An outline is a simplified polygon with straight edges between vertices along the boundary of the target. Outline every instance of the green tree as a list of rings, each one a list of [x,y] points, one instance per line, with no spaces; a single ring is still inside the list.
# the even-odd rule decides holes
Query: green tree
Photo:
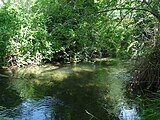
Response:
[[[126,58],[133,54],[132,56],[143,55],[144,51],[149,51],[153,47],[149,44],[152,43],[157,44],[157,39],[154,40],[150,39],[158,35],[156,31],[155,33],[155,28],[159,20],[158,5],[159,5],[158,1],[147,1],[133,0],[129,1],[117,0],[108,1],[102,0],[88,0],[90,1],[82,0],[62,0],[56,1],[48,0],[44,0],[36,1],[38,0],[22,1],[21,2],[14,0],[16,1],[11,1],[7,4],[5,4],[4,10],[8,10],[9,13],[14,11],[13,18],[8,18],[17,26],[7,27],[7,23],[3,24],[5,30],[10,34],[6,41],[8,41],[4,50],[6,52],[3,56],[3,60],[7,54],[10,56],[14,56],[17,65],[32,64],[40,64],[44,61],[51,61],[74,62],[89,60],[96,57],[119,57],[123,56]],[[7,18],[6,14],[3,18]],[[146,18],[147,15],[150,18]],[[143,50],[142,48],[148,48]],[[147,40],[151,43],[146,42]]]
[[[17,19],[15,15],[16,13],[15,11],[11,9],[11,10],[6,6],[0,9],[0,52],[1,50],[0,55],[0,66],[3,65],[7,64],[6,63],[6,59],[5,61],[6,57],[7,59],[8,53],[7,53],[9,41],[12,36],[13,38],[14,33],[15,33],[14,29],[18,27],[17,23],[18,23]]]

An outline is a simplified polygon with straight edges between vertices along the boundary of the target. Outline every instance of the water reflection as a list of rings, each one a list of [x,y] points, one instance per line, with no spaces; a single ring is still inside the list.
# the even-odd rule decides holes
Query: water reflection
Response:
[[[11,89],[9,85],[10,84],[8,79],[6,78],[0,78],[0,86],[1,84],[0,89],[0,107],[3,107],[1,106],[8,108],[17,106],[20,102],[21,104],[21,99],[16,91]]]
[[[63,103],[59,100],[54,97],[47,96],[37,101],[33,99],[26,99],[23,103],[16,107],[11,109],[7,109],[2,111],[1,112],[3,119],[4,120],[57,120],[62,119],[64,120],[64,111],[60,111],[58,110],[63,110]]]
[[[12,108],[11,111],[14,111],[14,114],[8,110],[2,114],[8,120],[9,116],[14,116],[11,118],[15,118],[18,120],[24,118],[28,120],[38,120],[36,119],[42,120],[46,119],[67,120],[90,120],[88,119],[97,120],[95,119],[104,120],[118,120],[118,114],[116,114],[118,110],[117,105],[119,101],[123,101],[124,97],[123,92],[124,94],[123,86],[125,82],[124,79],[126,79],[125,75],[126,69],[123,65],[118,63],[113,65],[98,63],[96,64],[81,64],[63,67],[64,68],[55,69],[51,66],[35,68],[30,68],[17,70],[14,74],[14,79],[12,78],[9,82],[9,89],[11,92],[15,91],[19,98],[26,99],[26,101],[20,104],[21,101],[17,99],[18,100],[17,104],[19,104],[18,107]],[[57,98],[63,101],[63,105],[56,102]],[[44,97],[44,99],[38,101],[38,102],[33,99],[39,99],[41,98]],[[3,82],[3,90],[7,87]],[[47,98],[43,96],[51,96],[54,98]],[[56,118],[56,114],[60,114],[57,116],[62,116]],[[8,103],[3,103],[2,106],[4,106]],[[52,102],[49,101],[45,102],[44,101],[51,100]],[[5,92],[6,96],[9,94]],[[15,113],[18,114],[16,118]],[[3,92],[0,93],[1,95]],[[36,106],[36,108],[33,107]],[[31,110],[31,112],[28,111]]]

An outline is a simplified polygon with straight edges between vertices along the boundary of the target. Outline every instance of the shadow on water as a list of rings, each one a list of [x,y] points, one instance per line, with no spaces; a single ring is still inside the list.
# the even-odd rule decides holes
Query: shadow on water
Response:
[[[82,72],[78,72],[74,73],[65,80],[62,82],[54,82],[52,89],[49,92],[55,95],[62,100],[63,100],[68,107],[69,113],[72,119],[81,120],[91,119],[93,116],[93,119],[103,119],[109,120],[109,118],[111,118],[105,108],[104,110],[102,102],[103,103],[107,106],[109,106],[109,104],[108,103],[112,102],[108,99],[106,104],[105,100],[101,97],[103,97],[101,94],[102,92],[106,94],[108,93],[108,90],[103,88],[100,91],[100,87],[103,86],[97,83],[100,82],[95,80],[96,73],[94,72],[84,71],[80,71]]]
[[[108,66],[108,64],[96,64],[83,64],[70,66],[61,68],[56,70],[51,67],[39,68],[35,70],[32,68],[26,71],[19,70],[16,76],[16,72],[13,76],[18,78],[10,79],[9,84],[9,88],[6,83],[3,83],[0,95],[4,94],[10,100],[5,103],[1,103],[1,106],[13,106],[7,103],[11,102],[15,102],[17,106],[13,109],[21,109],[24,107],[20,107],[29,100],[35,101],[35,99],[38,103],[43,105],[43,100],[47,100],[45,96],[53,96],[54,100],[59,99],[60,103],[63,102],[63,105],[57,104],[47,104],[48,107],[49,105],[52,109],[56,107],[56,114],[54,114],[54,117],[50,117],[51,120],[91,120],[89,119],[96,120],[118,120],[118,115],[116,114],[117,110],[117,105],[119,101],[124,98],[123,92],[123,87],[124,83],[123,79],[127,79],[123,75],[126,70],[117,64],[118,65],[114,65]],[[3,91],[3,89],[6,90],[11,91],[11,93]],[[54,112],[51,110],[47,108],[48,112]],[[21,112],[21,116],[25,118],[26,117]],[[31,106],[35,105],[34,101]],[[23,103],[21,99],[25,100]],[[37,107],[33,109],[40,109]],[[14,120],[20,120],[19,118]],[[39,114],[39,111],[36,113]]]

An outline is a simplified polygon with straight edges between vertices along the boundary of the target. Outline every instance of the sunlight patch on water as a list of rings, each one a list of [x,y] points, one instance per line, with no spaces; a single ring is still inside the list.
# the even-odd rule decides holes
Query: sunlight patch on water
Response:
[[[60,107],[63,107],[63,103],[59,100],[54,97],[47,96],[37,101],[33,99],[29,98],[21,104],[15,108],[3,110],[4,111],[0,111],[0,115],[3,119],[4,120],[49,120],[64,119],[64,113],[62,113],[56,108],[63,109]]]
[[[71,69],[75,72],[79,72],[84,71],[93,72],[95,69],[87,67],[80,67],[76,66]]]
[[[127,105],[123,105],[123,102],[120,108],[120,112],[118,118],[119,116],[119,120],[140,120],[140,117],[138,115],[136,107],[138,107],[134,104],[133,103],[132,107],[128,107]]]

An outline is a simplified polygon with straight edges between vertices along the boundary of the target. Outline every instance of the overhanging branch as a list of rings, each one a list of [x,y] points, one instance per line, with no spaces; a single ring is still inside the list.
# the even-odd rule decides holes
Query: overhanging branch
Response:
[[[111,11],[120,10],[128,10],[139,11],[143,11],[151,13],[154,17],[156,17],[159,22],[160,22],[160,13],[159,15],[157,11],[157,13],[147,9],[141,8],[135,8],[129,7],[126,7],[122,8],[114,8],[110,9],[97,12],[96,14],[99,14]]]

